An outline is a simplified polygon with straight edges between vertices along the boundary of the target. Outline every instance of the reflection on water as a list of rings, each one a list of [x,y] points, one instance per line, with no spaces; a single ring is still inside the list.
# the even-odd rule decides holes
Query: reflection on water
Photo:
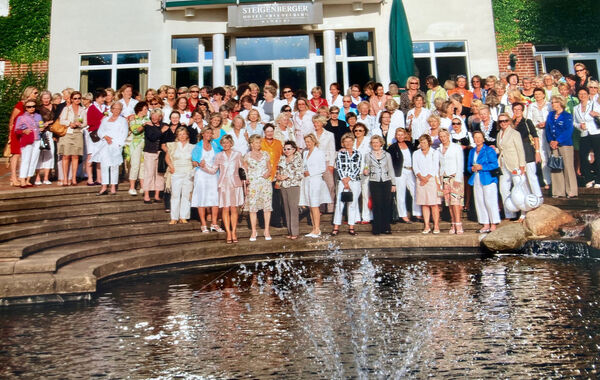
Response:
[[[310,378],[495,377],[597,377],[596,367],[600,362],[600,339],[599,284],[600,262],[587,259],[566,260],[511,257],[482,260],[382,260],[299,262],[280,261],[208,273],[186,271],[110,283],[91,303],[2,310],[0,316],[0,376],[4,378],[22,375],[31,376],[165,378],[181,377],[212,378]]]

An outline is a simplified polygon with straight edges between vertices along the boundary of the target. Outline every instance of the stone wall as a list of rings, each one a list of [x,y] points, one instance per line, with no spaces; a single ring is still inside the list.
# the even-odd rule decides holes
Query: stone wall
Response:
[[[506,74],[512,71],[508,68],[509,64],[509,58],[511,54],[515,54],[517,58],[516,69],[513,71],[518,74],[520,79],[524,77],[534,77],[536,74],[536,62],[534,56],[533,44],[529,43],[523,43],[525,44],[520,44],[516,47],[508,51],[498,51],[498,61],[500,74]]]

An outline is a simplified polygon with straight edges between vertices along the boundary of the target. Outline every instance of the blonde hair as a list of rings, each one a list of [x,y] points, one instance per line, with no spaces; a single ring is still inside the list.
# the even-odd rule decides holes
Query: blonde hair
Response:
[[[420,79],[418,77],[414,76],[409,76],[406,81],[405,88],[408,89],[410,81],[415,80],[420,84]]]
[[[319,92],[320,96],[323,94],[322,88],[320,86],[316,86],[312,88],[310,93],[312,94],[316,91],[317,92]]]
[[[258,134],[252,134],[248,139],[248,144],[250,145],[256,140],[260,140],[263,138]]]
[[[560,103],[563,110],[566,109],[567,103],[566,98],[561,95],[554,95],[551,97],[551,101],[553,101],[555,100],[559,102]]]
[[[249,121],[250,121],[249,116],[250,118],[251,113],[255,112],[256,113],[258,118],[257,121],[258,122],[262,121],[261,120],[260,112],[259,111],[255,109],[250,109],[246,117],[246,120]]]
[[[317,114],[312,117],[313,125],[315,121],[319,122],[324,126],[326,123],[327,125],[327,120],[324,116],[320,115]]]
[[[438,115],[432,114],[427,118],[427,122],[430,124],[432,120],[434,120],[438,122],[438,125],[442,124],[441,123],[441,119]]]
[[[312,133],[310,133],[304,136],[304,140],[309,139],[314,143],[317,148],[319,144],[317,137]]]
[[[380,142],[383,147],[385,145],[385,141],[382,136],[377,135],[373,135],[370,140],[371,145],[375,140],[376,140]]]
[[[37,91],[37,88],[34,86],[29,86],[27,87],[26,87],[21,96],[21,101],[25,101],[26,100],[30,97],[33,92]]]

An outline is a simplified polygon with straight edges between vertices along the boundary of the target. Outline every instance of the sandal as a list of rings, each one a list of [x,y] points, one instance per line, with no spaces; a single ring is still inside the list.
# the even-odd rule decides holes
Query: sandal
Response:
[[[208,226],[203,225],[202,227],[201,225],[201,232],[204,233],[209,233],[209,231],[207,227]]]
[[[353,228],[352,228],[350,229],[349,229],[348,233],[353,236],[356,236],[357,234]]]
[[[431,229],[429,228],[425,229],[422,231],[422,234],[429,234],[431,231]]]
[[[337,236],[339,233],[339,229],[335,229],[331,232],[331,236]]]
[[[452,222],[451,225],[451,227],[449,231],[449,234],[453,234],[457,233],[457,229],[455,229],[455,224],[457,223]]]
[[[456,222],[456,234],[463,234],[464,232],[463,228],[462,227],[462,222],[458,222],[457,224]]]
[[[227,239],[226,242],[226,244],[232,244],[233,242],[233,240],[229,239]]]
[[[290,238],[290,240],[295,240],[299,237],[297,236],[295,236],[293,234]]]
[[[238,243],[238,241],[237,236],[236,236],[232,238],[232,242],[234,243]]]

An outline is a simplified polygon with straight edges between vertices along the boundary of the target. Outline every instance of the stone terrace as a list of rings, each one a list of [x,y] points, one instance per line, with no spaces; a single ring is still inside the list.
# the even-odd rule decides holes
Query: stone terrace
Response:
[[[164,211],[161,203],[143,204],[141,196],[128,196],[124,185],[116,196],[95,197],[98,187],[79,186],[75,187],[46,187],[0,191],[0,305],[80,298],[94,293],[98,282],[109,277],[155,267],[192,263],[205,266],[232,265],[295,253],[295,257],[324,255],[332,248],[339,247],[346,252],[362,252],[367,249],[395,257],[422,256],[425,250],[430,255],[480,255],[480,235],[475,232],[480,227],[477,223],[464,221],[465,235],[448,235],[449,222],[441,222],[442,233],[438,235],[422,235],[422,223],[393,225],[393,235],[372,236],[369,225],[357,225],[358,237],[347,235],[347,226],[341,226],[340,235],[334,238],[328,235],[331,230],[331,215],[324,215],[322,225],[324,236],[319,239],[300,238],[295,241],[285,240],[286,229],[272,229],[273,240],[269,242],[259,237],[257,242],[248,242],[250,232],[243,220],[238,231],[239,244],[226,245],[224,233],[201,234],[199,222],[193,220],[189,224],[167,225],[169,217]],[[547,199],[547,203],[570,209],[597,208],[599,191],[585,191],[577,200]],[[304,219],[301,223],[301,233],[308,233],[310,228]]]

